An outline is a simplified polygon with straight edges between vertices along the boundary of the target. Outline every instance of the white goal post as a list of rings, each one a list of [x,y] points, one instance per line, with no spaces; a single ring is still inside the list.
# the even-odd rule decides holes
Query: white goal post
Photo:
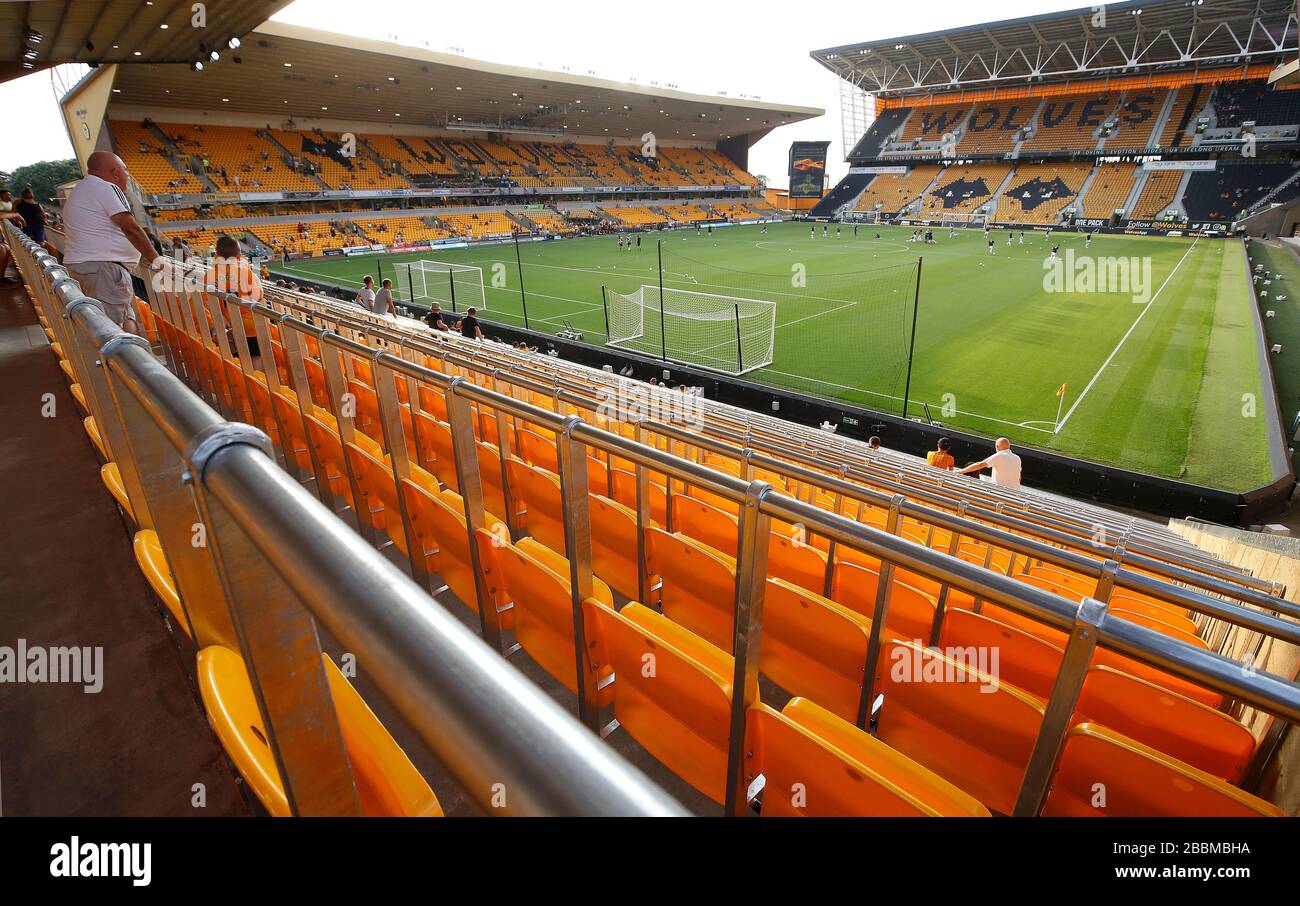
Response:
[[[408,283],[413,303],[427,305],[437,301],[445,309],[461,313],[472,306],[481,311],[487,310],[482,267],[422,259],[406,264]]]
[[[941,227],[950,229],[958,227],[969,227],[983,229],[989,224],[989,214],[944,213],[941,220]]]
[[[776,320],[776,302],[672,288],[655,286],[643,285],[631,294],[621,294],[605,288],[604,297],[609,345],[731,374],[741,374],[770,365],[773,361]]]

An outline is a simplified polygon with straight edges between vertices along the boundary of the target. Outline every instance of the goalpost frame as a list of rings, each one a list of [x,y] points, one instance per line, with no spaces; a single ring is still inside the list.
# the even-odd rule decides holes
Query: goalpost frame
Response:
[[[774,354],[777,304],[768,300],[745,298],[674,288],[664,288],[642,284],[633,294],[619,293],[602,284],[602,304],[606,325],[606,345],[657,355],[663,362],[674,362],[728,374],[739,375],[771,364]],[[675,342],[668,344],[667,301],[673,294],[679,294],[680,310],[674,310]],[[653,321],[647,322],[647,312],[652,306],[658,309],[660,338],[653,337]],[[692,310],[691,305],[694,299],[703,300],[701,306]],[[752,348],[758,343],[764,346],[746,351],[747,338]],[[723,336],[728,338],[721,342],[708,342]],[[725,349],[725,354],[714,354],[710,351]],[[722,325],[727,321],[731,322],[730,329]]]
[[[454,313],[459,313],[464,299],[457,296],[457,273],[477,275],[478,298],[469,300],[467,307],[475,307],[481,311],[487,311],[485,285],[482,268],[475,265],[465,265],[426,259],[420,259],[416,261],[407,263],[408,282],[411,292],[412,301],[431,301],[446,302]],[[431,275],[445,274],[447,283],[446,299],[439,298],[431,289]],[[418,295],[414,289],[413,272],[421,273],[421,288]]]

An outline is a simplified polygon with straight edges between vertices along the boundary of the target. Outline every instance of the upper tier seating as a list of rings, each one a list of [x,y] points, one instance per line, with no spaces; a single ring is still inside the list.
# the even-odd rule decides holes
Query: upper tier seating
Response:
[[[206,160],[205,169],[210,179],[222,191],[319,191],[322,187],[319,182],[290,168],[285,162],[285,152],[272,141],[257,134],[257,130],[246,127],[160,123],[158,127],[189,153]]]
[[[1258,126],[1275,125],[1300,125],[1300,93],[1293,89],[1274,89],[1265,80],[1241,82],[1225,82],[1216,86],[1211,102],[1217,127],[1238,127],[1251,120]]]
[[[1119,94],[1095,94],[1047,98],[1039,112],[1033,137],[1023,145],[1022,151],[1047,151],[1069,149],[1087,149],[1097,146],[1097,129],[1118,112]]]
[[[876,117],[867,131],[854,147],[848,157],[853,160],[873,160],[880,155],[888,138],[898,130],[911,111],[904,107],[895,107],[881,111]]]
[[[1024,127],[1031,125],[1032,119],[1041,102],[1039,98],[1020,99],[976,104],[957,149],[964,153],[980,154],[1011,151],[1017,143]]]
[[[129,172],[144,192],[152,194],[195,192],[205,191],[201,182],[190,172],[188,160],[178,160],[150,129],[139,123],[117,120],[110,122],[110,130],[113,136],[115,149],[126,165]]]
[[[956,134],[971,108],[969,102],[916,108],[911,112],[899,137],[899,141],[941,141],[947,133]]]
[[[1169,92],[1165,90],[1144,89],[1126,91],[1115,114],[1116,129],[1106,138],[1104,147],[1109,150],[1130,149],[1140,149],[1153,146],[1158,138],[1153,133],[1161,112],[1166,103]]]

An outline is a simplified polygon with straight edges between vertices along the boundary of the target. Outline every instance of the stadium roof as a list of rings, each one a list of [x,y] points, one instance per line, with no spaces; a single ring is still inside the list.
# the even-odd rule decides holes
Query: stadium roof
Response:
[[[813,51],[811,57],[861,90],[875,94],[926,92],[1033,82],[1052,82],[1204,66],[1217,67],[1239,63],[1272,64],[1295,58],[1297,46],[1296,0],[1134,0]]]
[[[765,102],[755,98],[698,95],[660,85],[617,82],[569,72],[554,72],[476,60],[457,55],[268,21],[244,38],[241,49],[198,72],[185,65],[132,65],[119,67],[114,86],[114,102],[153,109],[171,107],[227,110],[279,118],[298,117],[485,131],[535,131],[553,135],[576,134],[627,138],[652,132],[661,138],[709,143],[744,135],[752,142],[778,126],[823,115],[822,109]]]
[[[0,2],[0,65],[0,81],[61,63],[187,63],[206,58],[214,50],[226,52],[230,38],[239,39],[287,4],[290,0],[205,0],[201,28],[190,0],[42,0],[38,2]]]

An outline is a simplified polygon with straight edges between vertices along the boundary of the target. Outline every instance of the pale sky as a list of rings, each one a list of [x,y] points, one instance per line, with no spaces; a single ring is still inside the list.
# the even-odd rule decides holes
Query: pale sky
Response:
[[[772,186],[785,187],[788,146],[795,140],[830,140],[828,168],[832,183],[844,174],[837,78],[808,57],[810,50],[1085,6],[1083,0],[1004,0],[996,5],[938,0],[914,3],[820,1],[806,6],[771,0],[756,0],[744,5],[694,0],[659,0],[651,4],[610,0],[567,0],[546,4],[521,0],[455,4],[410,0],[365,0],[363,16],[355,0],[297,0],[275,16],[276,20],[379,39],[442,50],[459,47],[467,57],[557,70],[563,66],[609,79],[670,82],[689,92],[759,95],[764,101],[825,108],[824,117],[776,129],[751,149],[750,172],[769,176]],[[0,84],[0,109],[9,112],[10,127],[0,131],[0,171],[32,162],[73,156],[46,72]]]

